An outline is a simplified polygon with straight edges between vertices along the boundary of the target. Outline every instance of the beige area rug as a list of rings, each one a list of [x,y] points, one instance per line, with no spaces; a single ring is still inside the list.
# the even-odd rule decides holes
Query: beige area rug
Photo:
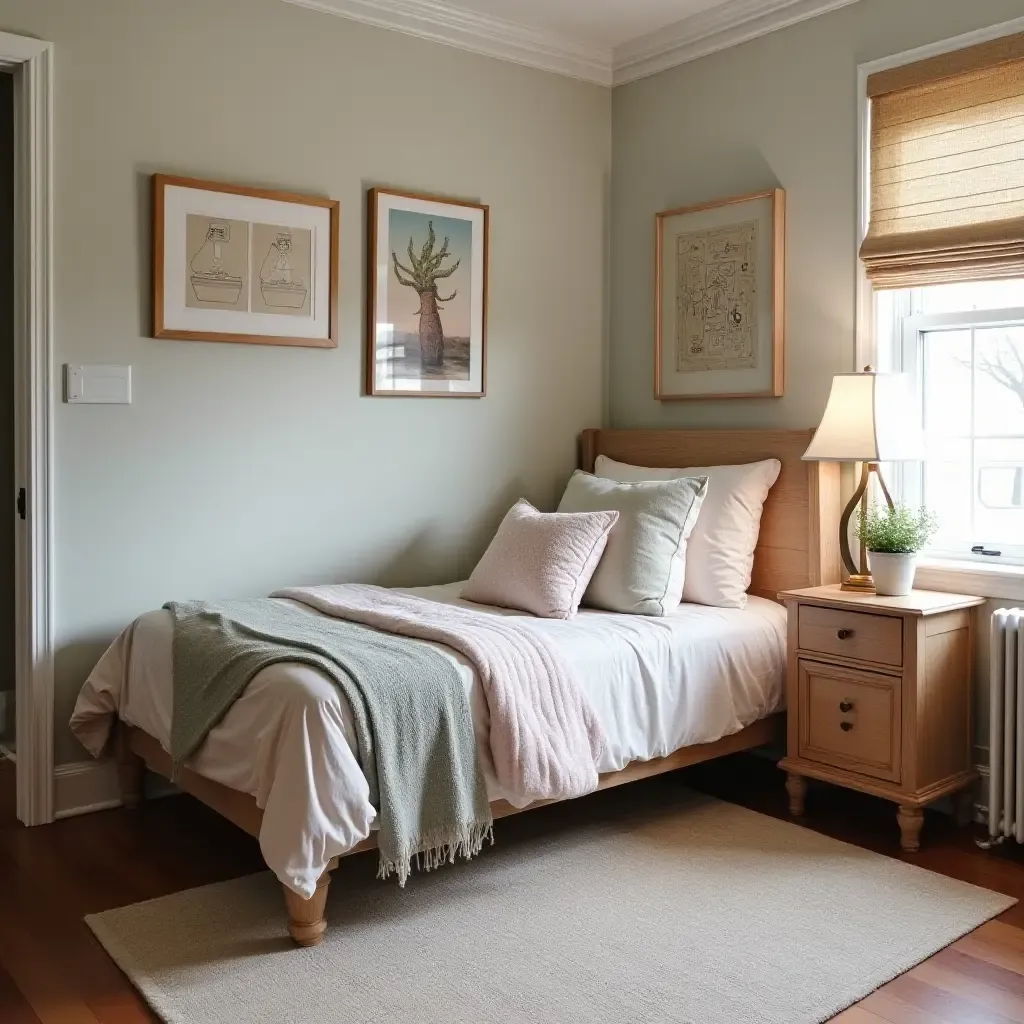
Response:
[[[561,826],[490,848],[477,861],[410,878],[406,889],[368,880],[332,885],[327,936],[315,950],[296,950],[286,941],[281,890],[269,873],[212,885],[89,917],[88,923],[107,950],[159,1014],[171,1024],[488,1024],[496,1021],[523,1024],[806,1024],[823,1021],[1013,904],[1013,899],[826,838],[803,828],[675,787],[657,809],[627,814],[617,811],[581,828]]]

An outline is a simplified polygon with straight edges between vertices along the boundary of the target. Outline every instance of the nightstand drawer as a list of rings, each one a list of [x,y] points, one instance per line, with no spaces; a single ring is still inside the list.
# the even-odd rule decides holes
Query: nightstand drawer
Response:
[[[902,666],[903,626],[901,618],[850,611],[845,609],[826,608],[800,604],[798,612],[798,645],[801,650],[841,656],[867,662],[896,667]]]
[[[799,757],[898,783],[901,775],[901,682],[899,678],[801,659],[798,663]]]

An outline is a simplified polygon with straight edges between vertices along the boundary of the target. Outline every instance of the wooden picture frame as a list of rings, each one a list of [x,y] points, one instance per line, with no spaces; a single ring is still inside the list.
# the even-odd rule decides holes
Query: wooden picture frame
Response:
[[[339,274],[338,269],[340,204],[334,199],[155,173],[153,179],[153,337],[165,339],[330,348],[338,345]]]
[[[420,193],[373,188],[368,191],[367,214],[368,237],[365,360],[365,395],[375,397],[424,397],[485,398],[489,246],[489,206],[480,203]],[[441,298],[435,279],[415,280],[416,276],[441,270],[436,279],[446,283],[453,295]],[[459,305],[437,307],[460,297]],[[433,267],[421,268],[422,260],[430,259]],[[430,283],[433,294],[419,286]]]
[[[785,293],[785,190],[774,189],[661,212],[655,216],[655,399],[663,401],[781,397],[784,391]],[[723,256],[723,246],[748,255],[740,267]],[[708,252],[714,252],[712,263],[718,275],[712,285],[708,272]],[[679,265],[684,257],[680,244],[694,254],[684,271]],[[675,241],[670,255],[666,244],[673,234]],[[685,284],[693,287],[685,299],[681,292]],[[669,365],[670,352],[675,351],[675,367]],[[672,295],[668,294],[668,281],[676,283]],[[666,266],[669,256],[675,257],[673,267]]]

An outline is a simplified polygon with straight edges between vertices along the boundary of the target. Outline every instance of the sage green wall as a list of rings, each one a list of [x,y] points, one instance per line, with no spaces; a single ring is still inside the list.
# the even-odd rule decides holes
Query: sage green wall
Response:
[[[614,90],[609,401],[611,425],[618,427],[664,426],[807,427],[819,422],[833,373],[854,369],[857,123],[856,69],[859,64],[1023,15],[1022,0],[862,0],[852,5]],[[785,395],[782,399],[661,403],[653,399],[653,222],[656,211],[774,186],[785,187],[788,201],[786,375]]]
[[[108,641],[136,615],[171,598],[258,595],[285,584],[354,580],[407,584],[465,578],[500,518],[519,495],[551,508],[575,462],[575,434],[602,421],[611,97],[607,90],[272,0],[0,0],[0,29],[52,40],[56,73],[56,362],[131,363],[134,371],[132,406],[62,405],[56,371],[56,495],[57,761],[85,757],[64,726],[81,683]],[[150,175],[155,170],[328,195],[341,201],[341,344],[336,351],[154,340],[150,339]],[[486,400],[361,398],[366,187],[380,185],[479,199],[492,208],[487,393]]]

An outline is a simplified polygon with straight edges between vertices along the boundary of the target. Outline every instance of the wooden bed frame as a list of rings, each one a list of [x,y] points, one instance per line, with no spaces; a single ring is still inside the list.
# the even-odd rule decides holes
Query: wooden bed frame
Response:
[[[783,469],[764,506],[750,592],[774,600],[780,591],[839,581],[838,523],[840,514],[839,466],[835,464],[800,461],[814,431],[716,430],[586,430],[580,437],[580,467],[591,472],[599,453],[619,461],[651,467],[675,467],[737,464],[778,457]],[[771,742],[783,736],[785,712],[779,712],[717,742],[683,748],[666,757],[627,765],[623,770],[602,775],[598,789],[609,788]],[[142,799],[145,768],[169,779],[172,761],[156,739],[139,729],[120,723],[116,739],[122,800],[127,808],[138,807]],[[179,774],[176,784],[251,835],[259,836],[263,813],[252,796],[216,783],[185,767]],[[307,900],[283,886],[291,938],[300,946],[317,945],[326,929],[325,910],[331,870],[338,865],[335,857],[320,878],[315,894]],[[491,805],[495,819],[523,810],[499,800]],[[372,834],[345,855],[376,848],[376,835]]]

